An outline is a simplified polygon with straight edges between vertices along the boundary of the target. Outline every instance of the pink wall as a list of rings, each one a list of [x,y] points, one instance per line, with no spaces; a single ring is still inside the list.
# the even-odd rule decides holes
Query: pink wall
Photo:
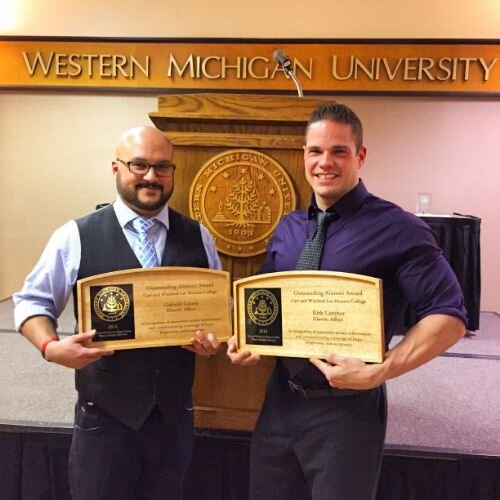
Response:
[[[407,210],[415,213],[417,192],[432,192],[433,213],[458,213],[475,215],[481,218],[482,297],[481,310],[500,312],[500,233],[498,229],[500,208],[500,99],[481,98],[373,97],[339,97],[339,101],[347,104],[357,111],[365,125],[365,140],[368,150],[367,161],[364,166],[362,176],[372,192],[397,203]]]
[[[156,109],[157,101],[155,96],[129,96],[125,106],[123,96],[57,94],[0,94],[0,146],[5,164],[15,167],[11,172],[5,172],[0,190],[5,195],[0,197],[0,224],[10,236],[0,246],[0,300],[19,289],[22,280],[34,264],[53,229],[70,218],[87,212],[91,199],[105,200],[114,198],[113,184],[108,178],[110,157],[117,137],[126,128],[148,122],[148,113]],[[434,213],[469,213],[481,218],[482,278],[482,310],[500,312],[500,240],[497,221],[500,216],[500,149],[497,145],[500,128],[500,98],[487,98],[340,96],[338,100],[347,104],[357,111],[365,125],[365,140],[368,150],[367,161],[363,168],[363,178],[373,193],[396,202],[408,211],[416,211],[417,192],[432,192]],[[82,144],[86,145],[85,155],[92,158],[84,177],[75,177],[68,168],[82,152]],[[12,215],[17,209],[26,212],[26,222],[20,225]],[[35,133],[30,141],[30,147],[26,148],[26,122]],[[32,161],[33,156],[45,161],[46,168],[41,172]],[[65,149],[59,146],[60,137],[65,137]],[[78,119],[76,126],[72,113],[77,109]],[[23,172],[30,178],[27,183],[18,172]],[[97,115],[114,119],[94,120]],[[12,265],[12,256],[16,257],[16,265]],[[28,198],[31,205],[22,204]]]

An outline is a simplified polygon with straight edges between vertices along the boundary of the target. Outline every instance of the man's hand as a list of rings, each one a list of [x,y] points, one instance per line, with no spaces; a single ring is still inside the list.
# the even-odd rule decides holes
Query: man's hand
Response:
[[[251,366],[257,364],[261,359],[261,355],[253,354],[248,351],[239,351],[236,345],[236,341],[234,336],[227,341],[228,345],[227,354],[233,364],[244,366]]]
[[[216,337],[213,333],[206,333],[202,330],[195,331],[195,336],[191,340],[191,344],[189,345],[181,346],[185,349],[200,355],[205,356],[211,356],[217,352],[220,348],[220,344]]]
[[[381,365],[373,364],[368,364],[356,358],[341,356],[333,353],[327,354],[326,361],[314,358],[309,361],[316,366],[325,376],[331,387],[342,389],[349,389],[364,390],[376,387],[384,382],[382,375]]]
[[[70,368],[79,369],[99,359],[104,356],[108,356],[114,354],[113,350],[90,347],[88,345],[96,333],[95,329],[91,331],[69,336],[56,342],[50,342],[45,349],[45,356],[48,360]]]
[[[385,353],[385,360],[381,363],[367,364],[355,358],[345,357],[330,353],[326,358],[326,362],[319,359],[310,360],[317,368],[321,370],[332,387],[355,389],[370,389],[421,366],[445,351],[454,344],[464,335],[466,330],[463,322],[460,318],[441,314],[432,314],[423,318],[406,333],[403,339],[394,347]]]

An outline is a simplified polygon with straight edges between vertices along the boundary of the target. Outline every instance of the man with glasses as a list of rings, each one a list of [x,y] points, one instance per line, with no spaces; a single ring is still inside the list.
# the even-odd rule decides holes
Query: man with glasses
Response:
[[[182,483],[190,460],[193,436],[193,423],[191,390],[194,370],[194,354],[211,355],[218,350],[219,344],[213,333],[193,332],[192,344],[185,346],[114,351],[87,347],[96,331],[86,332],[60,339],[57,335],[57,321],[78,279],[106,272],[160,265],[220,269],[221,265],[212,238],[203,226],[169,208],[167,204],[174,187],[173,146],[160,131],[150,126],[130,129],[120,139],[112,165],[118,196],[114,203],[77,220],[72,220],[55,231],[35,268],[26,279],[23,289],[14,296],[16,327],[39,349],[46,360],[75,369],[75,380],[78,396],[70,458],[70,483],[74,500],[146,499],[179,500],[182,496]],[[142,225],[148,226],[149,247],[144,247],[138,228]]]

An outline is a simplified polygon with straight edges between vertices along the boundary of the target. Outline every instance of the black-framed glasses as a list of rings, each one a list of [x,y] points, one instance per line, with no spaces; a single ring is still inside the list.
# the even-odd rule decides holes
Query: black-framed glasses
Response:
[[[161,161],[155,164],[151,164],[145,161],[141,160],[134,160],[126,162],[116,157],[116,161],[117,161],[123,164],[128,168],[131,173],[138,175],[144,176],[149,172],[150,168],[154,169],[158,177],[171,177],[176,169],[176,165],[172,162],[165,160],[166,161]]]

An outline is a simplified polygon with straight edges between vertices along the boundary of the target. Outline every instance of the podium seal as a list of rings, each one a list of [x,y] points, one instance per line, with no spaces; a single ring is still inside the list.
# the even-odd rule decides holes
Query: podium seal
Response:
[[[286,172],[280,164],[270,156],[257,151],[246,149],[236,149],[222,153],[212,158],[202,166],[191,184],[189,202],[191,216],[207,227],[215,238],[217,247],[220,252],[231,256],[244,257],[254,256],[265,252],[267,244],[278,223],[284,215],[296,208],[296,197],[292,183]]]

